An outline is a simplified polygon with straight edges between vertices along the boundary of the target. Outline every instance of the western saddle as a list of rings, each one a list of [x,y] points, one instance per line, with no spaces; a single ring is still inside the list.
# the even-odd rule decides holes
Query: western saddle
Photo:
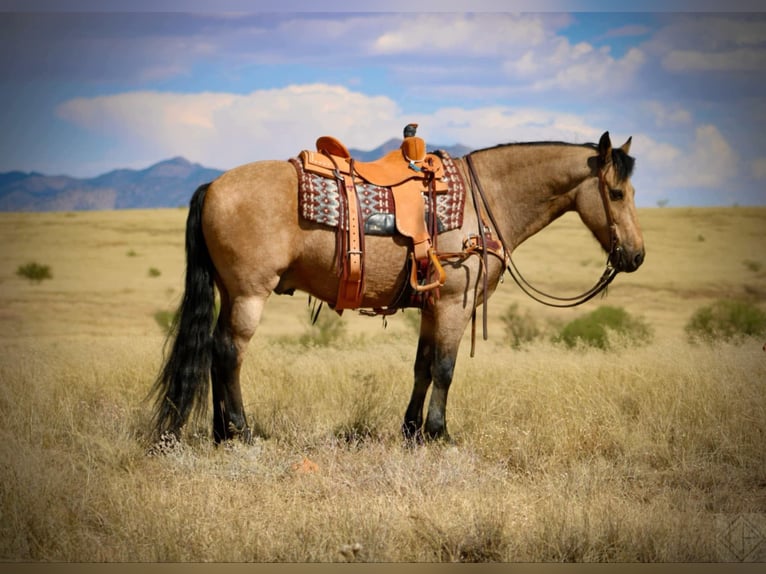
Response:
[[[364,227],[355,182],[359,180],[382,187],[391,188],[395,206],[396,232],[412,239],[410,286],[417,293],[430,293],[444,284],[446,276],[435,250],[436,233],[435,194],[448,192],[442,160],[438,155],[426,153],[425,141],[416,135],[417,124],[408,124],[404,130],[404,138],[401,147],[372,162],[359,162],[352,158],[346,146],[332,136],[322,136],[316,140],[316,151],[305,150],[299,155],[305,171],[336,180],[341,201],[347,208],[347,234],[340,225],[338,229],[339,290],[334,309],[339,312],[346,308],[355,309],[360,307],[364,290]],[[426,201],[430,201],[431,222],[426,222]]]

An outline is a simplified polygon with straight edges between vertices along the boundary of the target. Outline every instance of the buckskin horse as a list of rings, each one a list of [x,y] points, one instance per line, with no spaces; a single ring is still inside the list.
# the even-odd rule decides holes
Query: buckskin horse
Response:
[[[186,265],[185,288],[175,325],[167,341],[172,344],[152,389],[155,400],[152,428],[158,438],[167,433],[178,436],[190,417],[205,414],[212,379],[213,437],[216,443],[237,437],[247,443],[253,439],[243,406],[240,377],[244,356],[270,293],[284,294],[299,290],[332,306],[339,303],[338,231],[300,216],[298,202],[299,172],[288,160],[264,160],[236,167],[198,188],[191,199],[186,228]],[[613,147],[607,131],[597,144],[554,142],[511,143],[474,151],[453,161],[468,190],[460,227],[439,233],[436,254],[442,276],[436,290],[421,297],[421,324],[414,366],[414,386],[401,429],[406,439],[413,441],[447,438],[446,404],[461,339],[478,306],[485,305],[506,269],[513,271],[510,256],[516,247],[566,212],[575,210],[607,254],[606,270],[598,284],[584,300],[604,288],[618,272],[633,272],[643,263],[645,253],[630,178],[635,159],[629,155],[630,137],[621,148]],[[413,246],[406,236],[364,236],[364,277],[357,308],[395,310],[409,284]],[[220,293],[220,309],[216,320],[215,289]],[[426,396],[431,386],[427,417],[423,421]]]

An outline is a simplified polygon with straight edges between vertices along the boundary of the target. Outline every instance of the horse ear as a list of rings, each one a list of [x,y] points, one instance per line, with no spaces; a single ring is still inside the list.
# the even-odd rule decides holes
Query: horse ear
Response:
[[[629,154],[630,147],[632,142],[632,136],[627,139],[627,140],[621,147],[622,150],[626,155]]]
[[[612,145],[608,130],[602,134],[602,135],[599,141],[598,148],[599,153],[599,157],[603,165],[608,164],[611,160]]]

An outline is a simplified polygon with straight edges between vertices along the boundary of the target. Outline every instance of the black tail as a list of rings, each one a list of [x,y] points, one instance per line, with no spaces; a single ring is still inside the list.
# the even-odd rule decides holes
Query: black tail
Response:
[[[184,296],[170,332],[167,342],[173,341],[172,349],[152,389],[152,393],[155,397],[155,408],[153,426],[157,438],[168,432],[178,436],[181,428],[187,421],[190,415],[203,415],[206,410],[209,392],[213,342],[212,329],[215,311],[215,299],[212,262],[202,233],[201,220],[203,204],[209,184],[202,184],[191,197],[186,229],[186,257],[187,261]]]

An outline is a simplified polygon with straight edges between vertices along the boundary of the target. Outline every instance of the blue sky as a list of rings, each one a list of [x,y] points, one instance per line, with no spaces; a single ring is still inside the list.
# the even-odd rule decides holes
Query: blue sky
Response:
[[[632,154],[638,159],[634,178],[638,205],[766,205],[766,15],[746,3],[726,2],[727,12],[702,12],[708,2],[645,2],[641,12],[603,12],[604,2],[461,2],[379,3],[366,3],[359,13],[339,4],[294,1],[201,3],[160,0],[123,6],[93,2],[0,1],[0,172],[18,170],[89,177],[120,167],[140,168],[179,154],[205,166],[226,169],[257,159],[285,159],[312,145],[319,135],[335,135],[354,148],[371,149],[400,133],[408,121],[420,123],[419,134],[432,144],[483,147],[502,143],[539,140],[594,141],[607,129],[617,146],[633,136]]]

